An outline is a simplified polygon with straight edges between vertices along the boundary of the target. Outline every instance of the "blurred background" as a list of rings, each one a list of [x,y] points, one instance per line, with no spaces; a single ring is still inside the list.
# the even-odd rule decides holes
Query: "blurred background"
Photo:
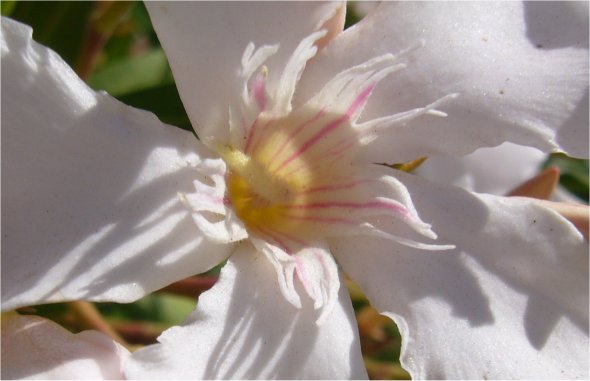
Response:
[[[126,104],[154,112],[163,122],[192,131],[191,125],[178,94],[168,63],[154,31],[143,2],[45,2],[1,1],[1,13],[33,27],[35,40],[53,49],[94,89],[104,90]],[[115,337],[132,349],[155,342],[160,333],[170,326],[180,324],[195,308],[199,294],[215,284],[220,266],[205,274],[189,278],[171,285],[134,303],[128,304],[76,302],[38,306],[21,309],[20,313],[37,314],[50,318],[73,332],[89,329],[98,329]],[[357,317],[363,354],[371,379],[410,379],[399,363],[401,339],[396,326],[391,320],[378,314],[369,304],[359,288],[351,280],[347,282]],[[541,167],[558,166],[561,172],[560,184],[576,197],[588,203],[588,161],[571,159],[563,155],[551,155]],[[369,3],[356,4],[352,3],[347,12],[346,27],[358,22],[373,5]]]

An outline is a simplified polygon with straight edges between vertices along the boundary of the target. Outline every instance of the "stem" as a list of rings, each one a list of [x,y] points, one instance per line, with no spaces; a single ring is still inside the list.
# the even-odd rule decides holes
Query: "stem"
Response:
[[[85,81],[89,79],[95,67],[103,47],[107,39],[92,28],[87,33],[83,47],[75,66],[75,70],[79,77]]]
[[[76,63],[75,68],[76,73],[84,80],[88,79],[92,73],[97,63],[104,46],[133,5],[131,1],[117,1],[113,2],[98,2],[90,20],[89,25],[83,45],[82,49]]]
[[[107,322],[106,322],[98,310],[92,303],[85,301],[76,301],[68,303],[69,308],[77,315],[81,322],[83,328],[96,330],[107,335],[128,349],[131,347]]]
[[[139,322],[137,321],[133,322],[113,321],[112,325],[115,330],[130,343],[137,346],[153,344],[157,342],[157,337],[161,335],[163,331],[169,327],[165,325],[151,322]]]

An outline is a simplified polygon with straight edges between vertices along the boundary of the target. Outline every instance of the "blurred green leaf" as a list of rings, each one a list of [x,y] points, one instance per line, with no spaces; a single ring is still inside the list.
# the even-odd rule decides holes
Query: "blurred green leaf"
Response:
[[[10,16],[14,9],[17,4],[17,1],[5,0],[4,0],[0,2],[0,4],[1,12],[2,16]]]
[[[139,321],[148,321],[162,323],[168,326],[177,325],[181,323],[195,308],[196,304],[196,300],[181,296],[166,294],[151,294],[133,303],[128,304],[106,303],[97,303],[96,305],[100,312],[106,317],[120,320]]]
[[[33,27],[33,38],[38,42],[51,48],[57,52],[70,66],[74,66],[76,60],[80,51],[86,32],[87,22],[94,6],[94,2],[88,2],[84,1],[78,2],[34,2],[22,1],[17,3],[15,8],[10,17]]]
[[[168,294],[157,294],[158,300],[158,307],[160,310],[159,317],[160,321],[169,325],[179,325],[193,312],[196,306],[196,300],[186,297]]]
[[[106,36],[111,36],[115,31],[124,21],[128,19],[129,10],[136,4],[130,1],[115,1],[113,2],[104,2],[98,3],[102,6],[97,6],[94,14],[91,20],[92,27],[99,35]]]
[[[143,55],[136,57],[130,57],[110,64],[95,72],[89,80],[89,84],[92,88],[104,90],[115,97],[133,93],[154,87],[173,84],[174,82],[167,60],[162,49],[156,48]]]
[[[152,26],[143,2],[135,2],[128,13],[126,18],[117,28],[103,49],[103,55],[97,67],[99,69],[122,59],[143,54],[155,47],[159,47],[160,45]]]
[[[32,306],[30,311],[25,310],[24,313],[27,314],[34,314],[52,319],[55,319],[60,316],[68,312],[68,308],[66,303],[55,303],[51,304],[38,305],[33,307]]]
[[[349,3],[346,10],[345,21],[344,29],[346,29],[360,21],[362,17],[356,12],[356,8],[350,4],[352,2],[347,2]]]
[[[544,167],[553,166],[557,167],[561,170],[560,184],[577,196],[588,202],[589,198],[589,165],[588,160],[574,159],[562,154],[555,154],[550,156]]]
[[[152,25],[151,20],[143,2],[139,1],[134,6],[131,11],[131,16],[138,29],[145,33],[149,35],[150,41],[151,43],[159,46],[160,45],[155,32]]]

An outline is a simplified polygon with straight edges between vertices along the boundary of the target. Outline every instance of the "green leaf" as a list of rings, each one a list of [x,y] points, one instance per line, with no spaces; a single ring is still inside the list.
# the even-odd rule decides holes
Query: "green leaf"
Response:
[[[195,308],[196,304],[196,300],[188,297],[166,294],[150,294],[135,302],[129,304],[107,303],[97,303],[96,305],[99,310],[105,317],[117,319],[123,321],[146,321],[162,323],[168,326],[177,325],[181,323]]]
[[[22,1],[18,3],[10,17],[33,27],[33,38],[38,42],[51,48],[57,52],[69,65],[73,67],[80,51],[86,32],[87,22],[94,6],[94,2],[79,1],[73,2],[34,2]]]
[[[14,10],[16,5],[17,5],[17,1],[5,0],[4,0],[0,2],[1,14],[3,16],[10,16]]]
[[[133,93],[154,87],[165,85],[169,85],[173,83],[173,78],[164,53],[161,48],[156,48],[138,57],[129,57],[110,64],[95,72],[89,80],[89,84],[92,88],[104,90],[116,97]]]
[[[582,199],[588,201],[589,197],[589,165],[588,160],[574,159],[562,154],[555,154],[550,156],[549,160],[545,163],[545,167],[552,166],[556,166],[561,170],[560,184],[568,190]]]
[[[196,306],[196,300],[186,297],[176,295],[164,294],[159,294],[158,296],[159,319],[161,322],[171,326],[180,324],[192,313]]]
[[[117,28],[111,37],[103,48],[102,55],[100,60],[97,65],[98,70],[115,62],[130,56],[137,56],[139,52],[144,53],[154,47],[159,47],[160,45],[153,29],[146,9],[142,2],[138,2],[133,4],[125,19]]]

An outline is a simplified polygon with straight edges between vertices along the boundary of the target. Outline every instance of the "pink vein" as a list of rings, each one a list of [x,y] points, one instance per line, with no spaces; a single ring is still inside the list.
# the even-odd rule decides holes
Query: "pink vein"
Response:
[[[343,184],[333,185],[329,185],[311,188],[310,188],[299,193],[303,194],[307,194],[311,193],[331,191],[338,190],[349,189],[354,187],[360,184],[370,182],[374,182],[374,180],[358,180]]]
[[[254,95],[257,102],[260,110],[262,111],[266,108],[267,100],[265,90],[265,82],[263,77],[259,75],[258,75],[255,80],[254,87]]]
[[[382,208],[388,210],[407,216],[408,212],[406,208],[402,206],[387,202],[381,201],[370,201],[368,202],[321,202],[305,204],[295,205],[286,205],[285,208],[292,209],[315,209],[338,208],[361,209],[369,209]]]
[[[245,148],[244,151],[244,153],[248,153],[252,140],[253,137],[258,123],[258,115],[249,129]]]
[[[295,255],[296,272],[300,280],[306,291],[309,295],[313,295],[312,290],[307,274],[305,267],[305,264],[302,259]]]
[[[296,136],[301,132],[308,126],[315,122],[325,114],[325,110],[323,109],[318,112],[310,119],[309,119],[297,127],[288,137],[273,155],[270,161],[272,163],[275,159]]]
[[[354,115],[356,111],[364,105],[375,86],[374,82],[368,86],[359,94],[345,113],[340,117],[328,124],[309,139],[294,153],[284,161],[281,164],[274,172],[281,170],[283,168],[306,151],[331,131],[339,127],[353,115]]]
[[[302,216],[290,214],[283,214],[283,217],[292,219],[297,220],[314,222],[318,222],[332,224],[339,224],[356,225],[357,223],[356,221],[344,218],[326,217]]]
[[[286,253],[290,255],[293,253],[291,251],[284,241],[264,228],[259,227],[257,228],[262,234],[266,235],[276,242],[281,248]]]
[[[342,157],[350,147],[354,145],[356,141],[351,141],[347,142],[339,142],[337,146],[331,148],[329,151],[319,157],[312,160],[316,164],[311,166],[305,162],[285,174],[285,176],[291,176],[304,169],[311,170],[321,167],[326,167],[333,163]],[[322,156],[325,158],[330,158],[328,162],[323,161]]]
[[[265,132],[269,126],[274,120],[274,118],[270,118],[259,130],[262,135]],[[251,152],[256,152],[257,149],[263,139],[261,138],[257,138],[259,139],[254,139],[255,142],[251,150]]]
[[[269,227],[265,227],[264,229],[271,232],[275,234],[283,237],[302,246],[308,246],[308,242],[306,242],[294,236]]]

